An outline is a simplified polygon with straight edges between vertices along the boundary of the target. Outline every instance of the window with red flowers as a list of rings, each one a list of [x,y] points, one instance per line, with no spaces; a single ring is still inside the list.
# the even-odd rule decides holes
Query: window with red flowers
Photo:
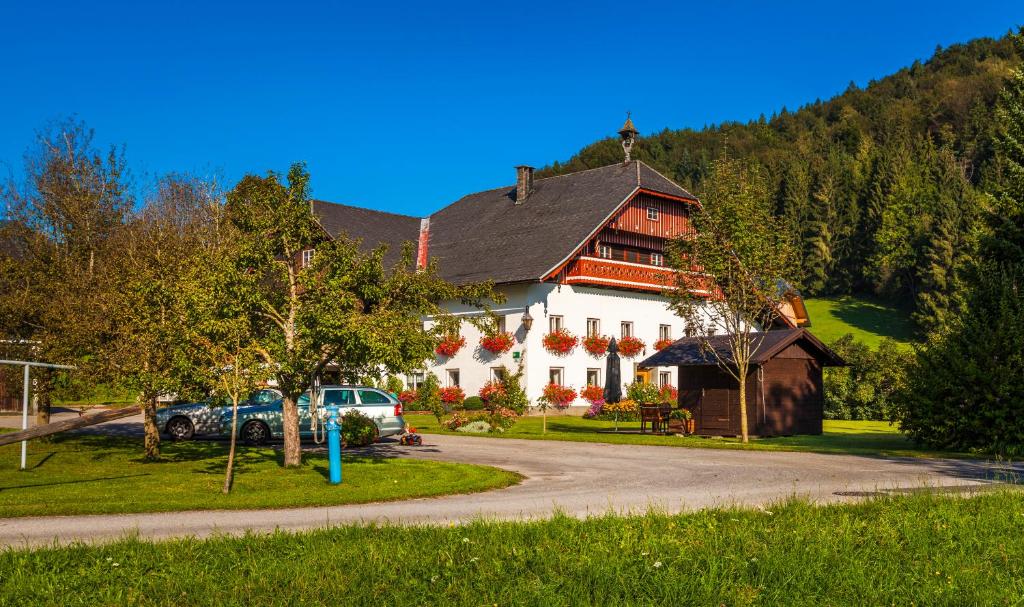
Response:
[[[499,332],[492,335],[486,335],[481,338],[480,343],[482,348],[494,354],[501,354],[510,351],[514,344],[514,339],[511,333],[507,332]]]
[[[619,353],[623,356],[632,358],[642,353],[646,347],[644,341],[634,336],[623,336],[618,344]]]
[[[572,333],[564,328],[560,328],[544,336],[542,342],[545,349],[558,356],[565,356],[571,353],[576,347],[579,341],[577,337]]]
[[[609,337],[598,335],[590,335],[583,339],[583,346],[586,351],[593,356],[598,357],[604,355],[607,351],[610,341]]]
[[[441,356],[450,357],[454,356],[465,344],[465,338],[457,335],[455,336],[446,336],[438,345],[435,350],[435,353]]]

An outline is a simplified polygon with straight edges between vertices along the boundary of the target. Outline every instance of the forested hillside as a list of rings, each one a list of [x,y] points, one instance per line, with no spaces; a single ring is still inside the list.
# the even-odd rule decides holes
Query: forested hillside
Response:
[[[794,277],[807,295],[871,293],[912,305],[917,326],[925,331],[942,323],[958,295],[962,269],[970,262],[989,204],[985,185],[997,172],[992,161],[993,106],[1010,72],[1021,64],[1022,53],[1009,34],[999,40],[982,39],[936,51],[933,57],[861,88],[853,84],[840,96],[747,123],[729,123],[697,130],[667,130],[641,139],[633,154],[699,194],[713,159],[725,155],[761,164],[770,181],[774,206],[802,248],[800,276]],[[622,152],[617,139],[609,138],[586,147],[570,160],[543,169],[548,176],[621,161]]]

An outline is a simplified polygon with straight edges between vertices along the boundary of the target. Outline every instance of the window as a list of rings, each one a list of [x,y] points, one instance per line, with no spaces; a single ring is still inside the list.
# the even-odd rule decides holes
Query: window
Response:
[[[460,373],[458,369],[447,369],[448,385],[451,386],[460,386]]]
[[[621,337],[629,337],[633,336],[633,323],[630,321],[622,321],[620,327]]]
[[[671,384],[671,372],[663,371],[659,373],[659,385],[663,387]]]
[[[598,248],[599,257],[606,259],[612,259],[612,248],[607,245],[600,245]]]
[[[588,318],[587,321],[587,336],[595,336],[600,335],[600,319]]]
[[[334,405],[339,405],[348,406],[356,404],[354,395],[352,390],[328,390],[323,393],[323,406]]]
[[[555,316],[553,315],[549,317],[549,332],[553,333],[560,330],[564,328],[563,320],[563,316]]]
[[[559,385],[563,385],[563,368],[549,368],[549,379],[550,383]]]
[[[659,253],[651,253],[650,258],[651,264],[657,266],[663,266],[664,262],[663,255]]]
[[[659,218],[659,212],[657,208],[653,207],[647,207],[647,219],[653,221],[657,221]]]
[[[506,330],[506,315],[497,315],[496,320],[496,328],[499,333],[504,333]]]
[[[315,249],[307,249],[302,251],[302,267],[308,267],[311,263],[315,253]]]
[[[391,404],[391,399],[384,394],[375,390],[358,390],[358,393],[361,404],[368,405]]]
[[[507,374],[507,370],[503,367],[491,367],[491,380],[501,382],[505,381]]]
[[[671,326],[662,324],[663,325],[659,325],[659,340],[667,340],[671,339]]]
[[[414,390],[418,389],[425,379],[425,374],[422,372],[415,373],[407,374],[407,384],[410,389]]]
[[[588,368],[586,378],[586,385],[601,385],[601,368]]]

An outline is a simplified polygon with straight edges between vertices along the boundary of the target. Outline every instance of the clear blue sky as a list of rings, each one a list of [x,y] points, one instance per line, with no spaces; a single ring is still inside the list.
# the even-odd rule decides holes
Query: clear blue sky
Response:
[[[156,174],[175,170],[219,175],[230,185],[247,172],[285,171],[293,160],[307,161],[318,198],[416,215],[428,213],[467,193],[513,182],[516,164],[542,165],[567,158],[584,145],[618,130],[628,108],[642,133],[752,118],[842,92],[851,80],[862,85],[932,53],[935,48],[982,36],[998,36],[1024,22],[1024,6],[1017,2],[923,2],[793,3],[735,2],[425,3],[417,7],[377,2],[339,3],[279,2],[5,2],[0,20],[0,173],[20,173],[23,154],[40,125],[73,113],[95,128],[100,144],[124,143],[140,188]]]

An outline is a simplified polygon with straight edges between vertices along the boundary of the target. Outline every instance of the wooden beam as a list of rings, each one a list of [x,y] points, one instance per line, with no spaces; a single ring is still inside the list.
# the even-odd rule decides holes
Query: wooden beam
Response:
[[[37,438],[43,437],[62,432],[85,427],[138,414],[143,410],[139,404],[127,407],[55,422],[22,430],[17,432],[0,434],[0,446]]]

